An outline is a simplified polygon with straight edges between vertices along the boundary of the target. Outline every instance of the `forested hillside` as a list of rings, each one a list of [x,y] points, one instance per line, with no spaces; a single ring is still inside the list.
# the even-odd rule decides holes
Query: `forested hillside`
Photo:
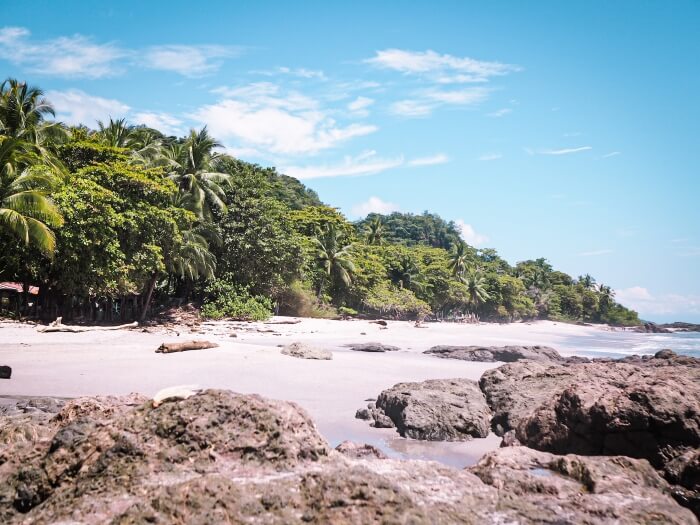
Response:
[[[575,278],[553,269],[544,258],[511,265],[491,249],[479,250],[463,242],[455,225],[432,213],[372,215],[354,224],[337,210],[322,203],[316,194],[295,179],[220,153],[221,147],[205,128],[179,138],[167,137],[156,130],[118,120],[100,123],[97,129],[67,127],[53,120],[53,109],[40,90],[9,79],[0,88],[0,280],[23,283],[25,291],[19,305],[20,314],[52,319],[59,315],[91,321],[144,320],[162,307],[190,302],[203,305],[204,314],[213,318],[228,317],[262,319],[273,313],[310,316],[365,315],[405,319],[460,318],[470,313],[484,320],[505,321],[536,318],[638,325],[637,314],[616,303],[612,289],[587,276]],[[38,298],[29,299],[29,285],[39,287]]]

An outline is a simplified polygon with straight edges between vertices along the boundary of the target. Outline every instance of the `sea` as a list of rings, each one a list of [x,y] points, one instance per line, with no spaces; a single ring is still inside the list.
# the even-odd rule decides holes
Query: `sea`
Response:
[[[643,355],[652,355],[663,349],[670,349],[677,353],[700,358],[700,332],[677,332],[666,334],[655,334],[637,333],[629,331],[601,331],[590,335],[565,338],[557,347],[563,355],[572,354],[588,357],[602,357],[619,358],[634,354]]]

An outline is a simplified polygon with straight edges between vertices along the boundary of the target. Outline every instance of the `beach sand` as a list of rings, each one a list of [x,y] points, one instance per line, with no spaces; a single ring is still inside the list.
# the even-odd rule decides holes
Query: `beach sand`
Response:
[[[485,452],[498,447],[500,439],[495,436],[458,443],[424,442],[400,438],[393,429],[374,429],[365,421],[354,419],[355,412],[383,390],[399,382],[460,377],[478,380],[483,372],[500,363],[476,363],[437,358],[421,352],[435,345],[549,345],[566,355],[575,352],[566,345],[573,339],[595,338],[604,328],[569,325],[545,321],[504,325],[490,324],[471,325],[447,323],[428,323],[417,329],[412,323],[389,321],[386,329],[370,321],[301,319],[298,324],[280,324],[219,322],[203,323],[196,334],[185,326],[176,330],[157,328],[77,333],[40,333],[32,324],[0,323],[0,365],[9,365],[13,368],[12,380],[0,380],[0,396],[44,396],[73,397],[89,395],[115,395],[136,392],[151,396],[164,387],[191,384],[206,388],[219,388],[297,402],[310,413],[320,431],[333,447],[345,439],[374,444],[391,456],[433,459],[458,467],[474,464]],[[334,352],[331,361],[304,360],[280,354],[280,346],[295,341],[305,342]],[[219,344],[219,348],[170,354],[154,353],[160,343],[206,338]],[[352,351],[344,344],[378,342],[399,346],[399,352],[369,353]],[[291,320],[287,318],[273,318],[272,323]]]

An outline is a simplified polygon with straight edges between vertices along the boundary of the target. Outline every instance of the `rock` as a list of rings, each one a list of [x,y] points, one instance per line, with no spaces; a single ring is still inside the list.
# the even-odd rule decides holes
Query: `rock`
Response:
[[[381,410],[372,405],[367,408],[363,408],[356,411],[355,418],[358,419],[372,421],[372,426],[379,428],[394,428],[395,426],[394,422]]]
[[[283,347],[281,351],[282,354],[303,359],[328,360],[332,360],[332,354],[329,350],[322,349],[300,342],[294,342]]]
[[[337,446],[335,450],[348,457],[356,459],[371,458],[382,459],[386,459],[387,457],[382,451],[372,445],[357,443],[350,441],[344,441]]]
[[[458,470],[432,462],[379,459],[380,453],[372,446],[342,443],[336,452],[321,438],[308,416],[296,404],[210,389],[193,397],[153,408],[148,400],[106,398],[77,400],[69,412],[78,417],[56,417],[45,425],[46,433],[27,441],[0,445],[0,522],[10,525],[24,523],[185,523],[199,525],[214,523],[548,523],[694,523],[693,515],[668,497],[668,486],[645,462],[619,458],[560,458],[518,447],[498,450],[471,470]],[[0,429],[16,415],[0,415]]]
[[[648,322],[634,328],[634,331],[644,333],[673,333],[669,329],[651,322]]]
[[[355,351],[368,352],[381,352],[396,351],[400,350],[399,347],[391,345],[386,345],[381,343],[373,342],[367,343],[351,344],[345,345]]]
[[[7,366],[0,366],[0,379],[10,379],[11,377],[12,371],[11,367]]]
[[[675,499],[684,506],[692,510],[696,516],[700,516],[700,449],[690,450],[668,462],[664,467],[664,476],[672,485],[672,492]]]
[[[164,354],[195,350],[215,348],[219,346],[217,343],[201,340],[193,340],[191,341],[179,342],[163,343],[157,348],[155,352]]]
[[[664,472],[669,481],[680,484],[687,492],[683,497],[687,501],[696,501],[699,485],[693,479],[692,461],[680,463],[691,465],[688,478],[681,475],[674,460],[700,448],[700,359],[684,356],[665,350],[652,357],[637,357],[620,360],[599,360],[583,363],[548,364],[526,361],[509,364],[487,372],[481,377],[480,385],[494,414],[492,425],[497,433],[513,431],[517,440],[524,445],[537,449],[561,454],[608,455],[623,455],[646,459],[656,468]]]
[[[441,345],[434,346],[424,352],[438,357],[445,358],[469,361],[492,362],[498,361],[505,362],[513,362],[523,359],[527,359],[541,361],[560,361],[563,359],[555,349],[544,346],[504,346],[500,347],[494,346],[487,347],[479,346],[454,346]]]
[[[588,457],[572,455],[560,456],[516,446],[497,450],[488,454],[475,466],[469,469],[485,483],[497,489],[499,493],[498,507],[504,509],[515,509],[519,517],[517,523],[560,523],[564,524],[593,523],[695,523],[691,513],[681,512],[672,498],[669,486],[646,461],[620,457]],[[552,516],[551,521],[544,516]]]
[[[376,400],[376,409],[361,409],[363,417],[369,412],[377,427],[395,426],[402,437],[435,441],[454,441],[467,440],[473,437],[486,437],[489,432],[491,413],[476,382],[466,379],[446,379],[444,380],[430,380],[414,383],[400,383],[382,392]]]

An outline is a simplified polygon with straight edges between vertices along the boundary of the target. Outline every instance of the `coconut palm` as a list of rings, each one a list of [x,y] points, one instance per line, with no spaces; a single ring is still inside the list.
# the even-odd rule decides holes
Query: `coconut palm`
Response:
[[[462,241],[456,244],[454,251],[451,255],[449,267],[454,276],[463,276],[466,270],[468,259],[468,246]]]
[[[323,275],[319,283],[318,292],[319,298],[322,293],[324,284],[326,279],[331,280],[335,278],[339,279],[345,286],[349,286],[351,282],[351,273],[355,271],[355,267],[350,252],[352,245],[344,242],[342,231],[333,224],[328,224],[324,229],[319,228],[316,235],[313,239],[314,244],[317,251],[317,259],[323,271]]]
[[[172,170],[168,176],[177,184],[181,194],[186,195],[185,203],[189,209],[199,216],[209,221],[213,219],[212,212],[213,208],[226,212],[224,187],[231,183],[231,176],[227,174],[216,171],[220,156],[212,150],[221,146],[208,133],[206,127],[199,131],[192,130],[184,142],[171,145],[167,154],[169,163]]]
[[[420,291],[424,289],[426,284],[422,279],[420,270],[414,259],[410,255],[406,254],[399,258],[398,263],[389,272],[392,282],[400,288],[410,289],[414,291]]]
[[[578,280],[579,284],[583,285],[585,289],[595,289],[596,280],[590,275],[588,274],[583,275],[585,276],[579,276]]]
[[[382,245],[384,242],[384,236],[385,228],[383,222],[379,216],[375,216],[367,225],[367,245]]]
[[[482,273],[477,269],[472,268],[467,271],[462,280],[466,286],[470,304],[474,309],[478,309],[481,304],[489,299],[490,295],[486,289],[486,281]]]
[[[17,237],[23,244],[35,246],[48,255],[53,254],[55,247],[55,236],[50,227],[59,226],[62,222],[61,214],[48,196],[57,181],[49,168],[40,166],[41,158],[27,143],[16,138],[0,136],[0,227]]]

